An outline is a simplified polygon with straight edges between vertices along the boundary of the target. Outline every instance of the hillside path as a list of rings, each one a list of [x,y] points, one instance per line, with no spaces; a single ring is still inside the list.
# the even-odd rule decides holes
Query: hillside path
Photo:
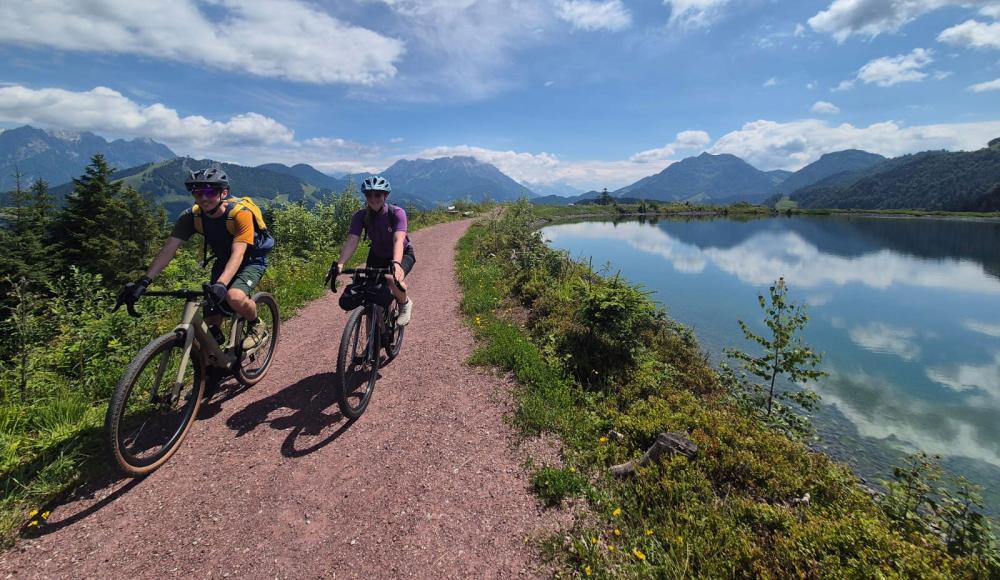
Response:
[[[508,384],[488,372],[464,365],[475,344],[459,313],[460,290],[455,278],[455,244],[470,224],[466,221],[438,225],[411,234],[418,261],[409,279],[415,308],[400,357],[384,369],[367,412],[351,425],[340,416],[330,386],[345,315],[329,292],[284,324],[275,361],[266,379],[249,390],[236,393],[224,386],[203,409],[182,447],[166,465],[142,481],[120,480],[90,484],[52,512],[45,536],[22,541],[0,556],[0,578],[240,577],[261,578],[511,577],[544,575],[534,539],[559,528],[558,515],[542,511],[530,492],[521,454],[511,444],[515,436],[501,418],[509,409]]]

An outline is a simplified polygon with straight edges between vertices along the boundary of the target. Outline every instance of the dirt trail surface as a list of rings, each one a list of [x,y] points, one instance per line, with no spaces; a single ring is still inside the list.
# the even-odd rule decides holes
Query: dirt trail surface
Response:
[[[359,420],[349,424],[340,415],[331,389],[337,349],[346,318],[331,294],[310,304],[283,326],[278,352],[268,376],[255,387],[241,392],[226,384],[203,409],[181,449],[166,465],[146,479],[97,482],[78,491],[75,498],[53,510],[44,536],[20,542],[0,557],[0,577],[340,577],[499,577],[544,575],[533,539],[558,528],[557,515],[543,512],[530,494],[521,455],[511,447],[512,433],[502,419],[508,386],[485,371],[464,366],[474,340],[458,313],[460,293],[454,274],[454,246],[470,223],[457,221],[413,233],[418,260],[410,278],[415,308],[400,357],[383,370],[369,408]]]

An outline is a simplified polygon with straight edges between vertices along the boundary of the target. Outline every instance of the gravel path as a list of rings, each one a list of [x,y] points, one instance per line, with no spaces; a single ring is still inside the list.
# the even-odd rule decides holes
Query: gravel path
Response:
[[[473,349],[473,334],[462,322],[457,309],[460,295],[454,272],[454,246],[470,223],[457,221],[413,233],[418,261],[410,278],[415,310],[400,357],[384,369],[369,408],[361,419],[349,425],[340,415],[330,389],[338,344],[347,317],[330,294],[312,303],[284,325],[277,356],[266,379],[248,391],[232,393],[224,387],[203,410],[182,448],[165,466],[146,479],[98,482],[78,491],[76,498],[54,510],[45,536],[21,542],[0,557],[0,577],[292,577],[499,577],[543,575],[533,539],[559,528],[558,514],[542,511],[529,492],[521,455],[512,448],[513,434],[502,418],[508,406],[504,381],[463,363]]]

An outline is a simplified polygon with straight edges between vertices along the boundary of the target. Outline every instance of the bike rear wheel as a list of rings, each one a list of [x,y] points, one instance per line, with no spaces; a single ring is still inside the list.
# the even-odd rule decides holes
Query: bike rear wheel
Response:
[[[379,346],[378,330],[374,328],[373,309],[369,307],[359,307],[350,314],[341,339],[337,362],[337,400],[342,414],[351,419],[356,419],[362,415],[370,401],[378,374]]]
[[[135,477],[147,475],[165,463],[179,448],[197,414],[205,387],[205,363],[196,343],[193,347],[181,381],[177,380],[184,348],[184,337],[179,331],[158,337],[141,350],[129,365],[119,382],[109,405],[105,420],[106,441],[116,465],[125,474]]]
[[[242,345],[247,336],[250,327],[246,320],[240,319],[237,324],[235,332],[237,337],[236,348],[239,355],[239,365],[235,373],[238,381],[243,385],[251,386],[263,379],[269,368],[276,348],[280,329],[280,317],[277,301],[271,294],[262,292],[254,294],[253,299],[257,305],[257,312],[261,327],[267,334],[266,338],[257,346],[250,350],[244,352]]]

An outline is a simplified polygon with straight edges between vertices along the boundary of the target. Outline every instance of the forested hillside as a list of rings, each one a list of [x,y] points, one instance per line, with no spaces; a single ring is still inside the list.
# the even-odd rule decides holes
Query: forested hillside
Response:
[[[1000,139],[994,139],[987,148],[971,152],[926,152],[890,159],[860,172],[834,175],[825,180],[791,194],[790,199],[802,208],[913,209],[955,211],[987,211],[1000,206],[997,189],[1000,184]]]

